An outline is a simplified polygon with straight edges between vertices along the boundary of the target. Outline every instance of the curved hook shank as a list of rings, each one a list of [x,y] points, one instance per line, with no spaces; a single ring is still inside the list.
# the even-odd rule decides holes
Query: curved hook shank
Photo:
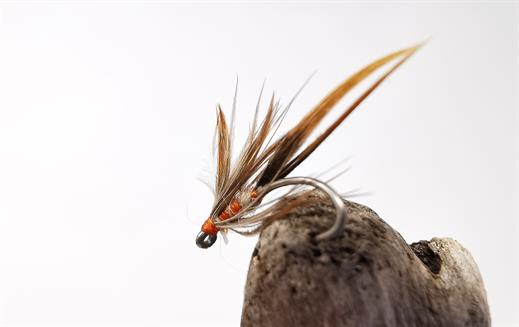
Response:
[[[344,224],[347,218],[346,207],[341,196],[328,185],[316,179],[309,177],[291,177],[282,179],[267,185],[260,191],[264,196],[271,191],[278,188],[290,185],[308,185],[319,189],[328,195],[336,210],[336,218],[334,223],[330,229],[316,236],[317,241],[331,238],[337,235],[343,231]]]

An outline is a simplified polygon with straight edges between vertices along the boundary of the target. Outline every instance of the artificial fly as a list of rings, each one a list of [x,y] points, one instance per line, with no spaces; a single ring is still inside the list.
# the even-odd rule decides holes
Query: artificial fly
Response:
[[[384,80],[409,58],[421,45],[391,53],[371,63],[348,78],[329,94],[291,129],[272,143],[275,133],[287,112],[289,105],[282,110],[272,97],[265,116],[258,122],[258,103],[248,137],[235,163],[231,164],[231,148],[236,100],[235,96],[230,127],[222,110],[218,105],[215,146],[217,154],[217,169],[214,190],[215,199],[211,213],[203,224],[200,232],[196,238],[196,244],[201,248],[208,248],[215,243],[218,233],[225,234],[229,229],[245,236],[257,233],[269,223],[285,215],[290,210],[303,203],[297,200],[287,201],[290,192],[268,203],[269,207],[261,203],[264,197],[270,192],[278,188],[291,185],[297,187],[303,185],[311,186],[320,190],[329,197],[336,210],[336,220],[331,228],[316,236],[317,240],[332,238],[341,232],[347,216],[346,207],[341,196],[328,185],[320,180],[309,177],[286,177],[308,157]],[[304,148],[302,146],[316,127],[338,102],[354,87],[384,65],[394,60],[398,60],[347,108],[327,129]]]

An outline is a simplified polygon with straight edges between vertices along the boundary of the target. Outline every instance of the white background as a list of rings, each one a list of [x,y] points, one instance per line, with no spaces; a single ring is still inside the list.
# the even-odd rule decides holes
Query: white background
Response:
[[[205,252],[194,245],[194,238],[212,205],[212,195],[196,177],[211,177],[211,146],[215,120],[215,106],[218,102],[229,112],[236,79],[239,75],[237,139],[244,137],[262,81],[267,78],[266,97],[274,90],[284,104],[314,70],[318,72],[293,106],[284,128],[291,125],[344,78],[377,57],[431,37],[430,42],[388,80],[293,175],[319,172],[348,156],[353,169],[332,185],[343,192],[358,187],[372,195],[354,199],[373,208],[410,242],[442,235],[456,238],[473,253],[486,284],[494,326],[518,326],[518,164],[518,4],[296,4],[210,5],[117,3],[92,5],[53,3],[44,5],[3,3],[0,7],[0,326],[239,325],[246,272],[255,239],[232,235],[228,246],[220,242]]]

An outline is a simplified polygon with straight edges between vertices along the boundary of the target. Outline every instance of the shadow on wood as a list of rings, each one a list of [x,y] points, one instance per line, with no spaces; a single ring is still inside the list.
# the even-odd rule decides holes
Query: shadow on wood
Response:
[[[245,297],[242,315],[242,326],[490,326],[490,317],[484,286],[477,266],[469,252],[457,242],[448,238],[437,238],[408,245],[400,235],[367,207],[348,201],[348,217],[343,234],[334,239],[317,242],[312,237],[331,226],[335,217],[334,208],[316,192],[299,195],[308,197],[308,205],[296,209],[285,218],[272,223],[261,234],[251,259],[245,292]]]

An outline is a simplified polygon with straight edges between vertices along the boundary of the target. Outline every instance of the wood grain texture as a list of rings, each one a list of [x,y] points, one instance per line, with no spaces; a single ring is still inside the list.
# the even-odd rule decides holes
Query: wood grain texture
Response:
[[[477,266],[469,252],[454,240],[447,238],[437,238],[408,245],[401,236],[369,208],[356,203],[348,202],[348,220],[343,234],[334,239],[317,242],[312,237],[331,226],[335,216],[334,209],[318,192],[304,194],[309,200],[307,205],[299,207],[287,215],[287,219],[278,220],[267,227],[261,234],[251,260],[247,279],[242,317],[242,326],[490,326],[490,316],[484,286]]]

